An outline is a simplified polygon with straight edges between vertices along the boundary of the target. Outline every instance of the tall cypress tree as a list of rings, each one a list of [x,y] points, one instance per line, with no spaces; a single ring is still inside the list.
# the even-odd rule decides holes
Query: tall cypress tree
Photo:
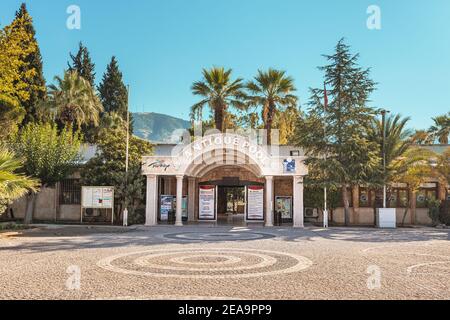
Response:
[[[110,63],[108,64],[107,69],[104,75],[102,81],[98,87],[98,90],[100,94],[100,98],[104,108],[104,112],[114,112],[120,115],[122,119],[126,121],[127,114],[128,96],[127,89],[123,82],[121,70],[120,72],[119,68],[118,63],[115,57],[113,56]],[[131,113],[130,115],[130,129],[131,127]]]
[[[21,7],[16,13],[15,22],[17,22],[16,32],[20,32],[23,30],[30,35],[29,40],[20,44],[22,48],[28,48],[33,45],[37,49],[24,57],[24,63],[20,69],[22,81],[26,83],[27,87],[26,89],[30,95],[29,99],[26,100],[20,99],[20,104],[26,109],[26,114],[23,123],[24,124],[35,121],[37,118],[36,107],[40,102],[46,98],[46,84],[43,72],[43,66],[41,53],[35,36],[35,31],[32,18],[28,12],[25,3],[22,3]]]
[[[70,57],[72,61],[72,64],[68,63],[69,69],[71,71],[77,71],[79,75],[89,82],[93,88],[94,87],[95,77],[95,64],[91,60],[89,52],[87,48],[80,41],[78,51],[76,55],[70,53]]]

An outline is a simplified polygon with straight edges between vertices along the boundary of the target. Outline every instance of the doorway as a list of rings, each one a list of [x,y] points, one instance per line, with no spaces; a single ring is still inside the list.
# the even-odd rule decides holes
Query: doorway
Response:
[[[217,215],[217,221],[219,224],[236,225],[245,225],[245,218],[246,194],[244,186],[218,186],[218,192]]]

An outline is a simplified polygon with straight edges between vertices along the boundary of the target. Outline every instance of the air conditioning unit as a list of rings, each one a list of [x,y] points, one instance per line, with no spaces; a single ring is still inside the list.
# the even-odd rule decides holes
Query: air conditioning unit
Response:
[[[319,214],[317,208],[305,208],[305,217],[308,218],[318,218],[319,216]]]

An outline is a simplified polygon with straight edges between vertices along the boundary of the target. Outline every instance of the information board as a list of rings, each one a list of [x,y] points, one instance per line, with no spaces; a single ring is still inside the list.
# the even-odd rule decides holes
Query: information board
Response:
[[[199,220],[215,220],[215,186],[199,186]]]
[[[275,206],[275,212],[281,212],[281,218],[284,220],[292,220],[293,218],[292,205],[292,197],[288,197],[278,196],[276,197]]]
[[[249,186],[247,194],[247,220],[251,220],[262,221],[264,220],[264,187],[260,186]]]
[[[99,208],[112,209],[114,201],[114,187],[94,187],[82,186],[82,208]]]
[[[163,221],[168,221],[169,213],[170,211],[174,210],[174,199],[175,197],[171,195],[161,195],[160,200],[160,220]]]

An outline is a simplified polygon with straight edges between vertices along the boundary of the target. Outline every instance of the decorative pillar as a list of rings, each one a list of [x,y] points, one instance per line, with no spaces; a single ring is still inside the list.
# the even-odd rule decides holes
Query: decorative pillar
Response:
[[[301,176],[294,176],[293,179],[293,224],[294,228],[303,228],[304,226],[304,212],[303,193],[304,189],[303,182],[303,177]]]
[[[196,181],[194,177],[189,177],[188,180],[188,221],[194,221],[195,219],[195,191],[196,193],[195,186]]]
[[[156,175],[148,175],[147,178],[146,202],[146,219],[145,226],[153,226],[157,225],[157,193],[158,195],[157,182],[158,180]]]
[[[274,196],[273,191],[273,176],[267,176],[265,177],[266,181],[266,219],[265,226],[268,227],[272,227],[273,225],[273,200]]]
[[[179,175],[181,176],[176,176],[176,218],[175,225],[177,226],[181,226],[183,225],[182,220],[182,194],[183,180],[183,176]]]

